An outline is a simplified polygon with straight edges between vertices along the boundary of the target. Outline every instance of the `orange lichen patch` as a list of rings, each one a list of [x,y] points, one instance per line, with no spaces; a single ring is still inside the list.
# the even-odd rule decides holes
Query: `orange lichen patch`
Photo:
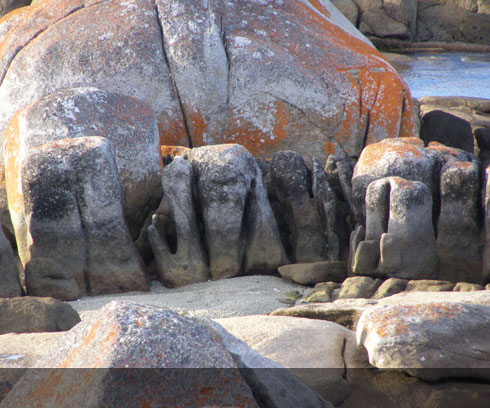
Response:
[[[416,124],[414,120],[414,109],[413,102],[408,87],[404,82],[403,87],[404,97],[401,123],[400,124],[399,137],[412,137],[416,136],[418,132]]]
[[[391,179],[391,183],[393,183],[397,186],[396,187],[402,190],[410,190],[414,187],[414,183],[413,182],[397,176],[392,176]]]
[[[369,125],[368,136],[366,140],[366,144],[374,143],[386,137],[396,137],[399,135],[402,116],[402,110],[404,95],[403,83],[400,80],[397,74],[390,72],[372,72],[371,74],[378,77],[379,84],[375,102],[370,110],[369,119]],[[382,133],[377,129],[383,129]]]
[[[330,142],[327,142],[325,146],[324,153],[325,151],[326,156],[328,156],[335,153],[335,147],[334,143]]]
[[[382,338],[387,338],[397,336],[410,334],[411,326],[408,322],[414,320],[428,322],[428,323],[440,321],[445,321],[459,317],[465,310],[463,306],[459,304],[453,304],[445,302],[433,303],[429,303],[410,305],[399,305],[391,307],[387,310],[384,308],[373,312],[374,316],[370,316],[370,319],[377,335]]]
[[[228,127],[223,138],[219,143],[237,143],[245,146],[254,157],[268,155],[272,155],[277,149],[281,142],[285,140],[289,137],[288,130],[288,126],[292,124],[285,103],[277,99],[272,105],[263,106],[263,110],[270,112],[274,119],[274,123],[272,127],[271,132],[265,133],[262,129],[258,129],[238,112],[229,118]]]
[[[190,148],[182,146],[171,146],[163,145],[160,147],[161,157],[163,158],[167,158],[184,157],[189,155],[191,150]]]
[[[57,368],[68,368],[71,363],[77,354],[79,353],[93,341],[102,323],[103,319],[101,316],[93,326],[92,328],[81,344],[73,349],[70,353],[65,359]]]
[[[215,138],[218,135],[209,135],[209,125],[206,121],[199,108],[196,110],[187,107],[186,112],[187,112],[186,117],[187,129],[190,135],[193,147],[204,146],[208,144],[212,144],[216,143]]]
[[[160,141],[160,145],[187,146],[189,142],[187,132],[185,128],[184,122],[182,119],[178,120],[171,120],[167,117],[159,120],[157,124],[158,128],[158,132]]]
[[[382,142],[366,146],[361,155],[358,162],[358,166],[365,166],[368,168],[377,164],[387,153],[394,153],[399,156],[402,157],[414,159],[415,158],[420,159],[424,157],[424,152],[422,148],[411,143],[400,143],[400,139],[397,139],[397,143],[386,143]]]
[[[313,7],[319,12],[328,18],[330,17],[330,13],[328,11],[324,6],[323,3],[318,0],[309,0],[309,2],[311,5]]]

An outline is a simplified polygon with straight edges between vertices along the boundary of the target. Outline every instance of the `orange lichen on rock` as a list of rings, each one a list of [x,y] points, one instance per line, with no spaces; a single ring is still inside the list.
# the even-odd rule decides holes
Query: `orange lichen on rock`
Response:
[[[410,330],[414,327],[411,323],[418,322],[436,322],[440,320],[446,320],[453,319],[461,315],[464,311],[464,307],[461,304],[441,302],[424,303],[409,305],[399,305],[380,308],[380,310],[374,310],[369,318],[371,324],[375,329],[377,335],[382,338],[392,337],[410,334]]]
[[[389,153],[394,154],[401,158],[405,157],[408,158],[417,158],[421,159],[425,157],[425,153],[422,140],[416,138],[400,138],[395,141],[388,141],[366,146],[357,164],[357,168],[369,168],[373,166],[385,157]]]
[[[290,116],[283,101],[277,100],[271,105],[264,106],[264,110],[268,112],[273,118],[273,125],[269,132],[265,132],[244,119],[240,112],[234,114],[230,113],[229,125],[226,130],[222,143],[237,143],[245,146],[254,157],[261,156],[272,156],[274,152],[278,149],[280,145],[288,136],[287,128],[290,123]]]

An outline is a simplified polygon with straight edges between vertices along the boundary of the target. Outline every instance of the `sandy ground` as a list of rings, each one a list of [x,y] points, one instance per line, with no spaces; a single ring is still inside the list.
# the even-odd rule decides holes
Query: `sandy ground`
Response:
[[[215,281],[211,281],[190,285],[175,289],[170,289],[163,286],[158,282],[152,282],[150,292],[135,292],[120,294],[90,297],[86,297],[69,303],[77,310],[83,319],[112,300],[122,300],[168,308],[188,316],[196,316],[214,319],[219,318],[269,313],[276,309],[286,306],[285,302],[290,299],[293,292],[297,291],[301,296],[310,289],[274,276],[247,276]]]

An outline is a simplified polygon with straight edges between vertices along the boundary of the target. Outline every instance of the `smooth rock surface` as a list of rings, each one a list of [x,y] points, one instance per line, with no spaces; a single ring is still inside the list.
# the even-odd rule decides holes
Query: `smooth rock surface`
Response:
[[[246,329],[250,319],[257,318],[259,324],[267,316],[247,316],[249,317],[221,319],[214,321],[200,319],[196,320],[217,336],[233,358],[240,369],[240,372],[254,392],[254,396],[259,403],[272,408],[295,408],[299,406],[307,408],[332,408],[332,405],[317,394],[308,382],[301,381],[301,376],[295,376],[290,370],[255,351],[253,345],[247,343],[248,338],[239,338],[243,333],[242,329]],[[354,353],[347,352],[350,362],[361,354],[356,348]],[[254,324],[255,331],[260,333],[260,328]],[[233,329],[237,329],[237,333],[229,333]],[[229,327],[226,331],[224,326]],[[331,399],[331,393],[328,398]]]
[[[325,262],[308,263],[304,263],[285,265],[279,267],[278,270],[282,277],[303,285],[308,285],[331,281],[341,283],[346,278],[347,272],[347,267],[345,262],[335,261],[323,261]]]
[[[344,373],[350,369],[368,367],[365,350],[356,346],[353,332],[331,322],[280,316],[247,316],[238,318],[219,319],[218,323],[235,336],[244,341],[247,345],[260,354],[290,369],[307,384],[335,404],[342,400],[348,392],[349,388]]]
[[[489,307],[457,302],[427,300],[423,302],[399,305],[380,306],[369,309],[362,314],[357,327],[357,341],[367,349],[370,363],[379,368],[401,368],[422,379],[436,380],[443,376],[470,377],[488,379],[488,370],[490,366],[489,351],[490,328]],[[455,374],[451,374],[453,368]]]
[[[353,298],[370,298],[376,291],[382,282],[381,280],[368,277],[355,276],[357,277],[349,277],[343,282],[338,295],[338,299]]]

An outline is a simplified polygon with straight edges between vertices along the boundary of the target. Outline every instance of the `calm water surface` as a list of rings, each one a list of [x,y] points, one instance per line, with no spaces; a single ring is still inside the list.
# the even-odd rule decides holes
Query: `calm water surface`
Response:
[[[419,98],[423,96],[465,96],[485,98],[490,98],[490,54],[466,53],[442,53],[434,54],[421,53],[409,55],[410,61],[392,63],[407,83],[411,91],[413,97]]]

